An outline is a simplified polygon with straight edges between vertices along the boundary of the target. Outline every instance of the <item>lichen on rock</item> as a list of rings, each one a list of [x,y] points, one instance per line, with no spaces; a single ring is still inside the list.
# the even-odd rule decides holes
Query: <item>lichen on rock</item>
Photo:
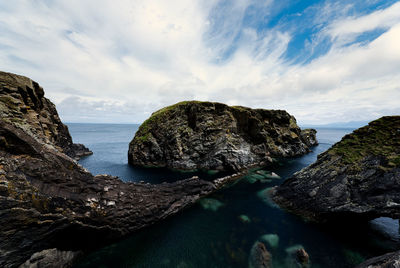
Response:
[[[254,165],[264,165],[270,162],[275,158],[300,156],[310,151],[310,147],[317,144],[314,130],[307,130],[303,131],[297,126],[295,118],[283,110],[272,110],[254,109],[238,106],[228,106],[222,103],[191,101],[185,101],[164,108],[153,113],[139,128],[129,146],[128,159],[130,164],[140,166],[146,166],[167,167],[176,169],[239,170]]]

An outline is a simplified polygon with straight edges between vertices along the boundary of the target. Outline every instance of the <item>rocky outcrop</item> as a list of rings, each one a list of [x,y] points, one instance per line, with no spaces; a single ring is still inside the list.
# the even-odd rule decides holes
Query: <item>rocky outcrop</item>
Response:
[[[45,267],[46,260],[55,259],[57,267],[68,266],[79,252],[86,252],[116,240],[141,228],[148,226],[169,216],[192,204],[200,198],[220,188],[223,181],[231,181],[232,177],[221,179],[218,183],[204,181],[195,177],[173,183],[165,183],[157,185],[141,183],[124,183],[116,177],[105,175],[94,176],[80,166],[70,157],[65,154],[70,147],[65,147],[63,141],[69,140],[69,132],[59,120],[53,105],[46,99],[38,86],[31,85],[33,89],[26,101],[21,102],[18,98],[25,93],[15,93],[14,88],[23,82],[14,79],[23,79],[27,84],[30,80],[13,75],[1,74],[11,80],[7,84],[2,77],[2,88],[6,88],[10,94],[1,93],[2,97],[10,97],[8,102],[1,101],[0,139],[0,267],[35,266]],[[30,104],[26,114],[20,108]],[[38,95],[42,97],[40,105]],[[11,115],[16,114],[16,121]]]
[[[270,253],[268,251],[265,246],[262,242],[257,241],[252,247],[249,257],[249,268],[270,268],[271,266],[271,261],[272,257]]]
[[[73,144],[72,139],[69,133],[67,126],[62,123],[59,117],[54,104],[45,97],[43,89],[38,83],[26,77],[14,74],[4,72],[0,72],[0,116],[2,120],[11,124],[23,130],[39,141],[57,149],[71,157],[76,159],[93,153],[82,144]]]
[[[383,216],[394,218],[400,218],[400,116],[387,116],[374,121],[346,136],[327,151],[318,156],[317,161],[308,167],[296,173],[279,187],[273,189],[271,193],[273,200],[282,207],[298,215],[317,221],[321,221],[353,217],[360,219],[371,219]]]
[[[52,248],[54,249],[49,249],[38,252],[32,255],[30,259],[20,266],[20,268],[53,268],[51,267],[67,268],[71,267],[77,259],[81,254],[80,252],[62,251]]]
[[[254,165],[263,165],[270,162],[275,158],[300,156],[310,151],[310,147],[317,144],[314,130],[303,131],[297,126],[295,118],[283,110],[274,110],[252,109],[238,106],[232,107],[219,103],[192,101],[179,103],[162,109],[154,113],[141,125],[129,147],[128,158],[131,165],[166,167],[178,169],[196,169],[237,170]]]
[[[399,268],[400,266],[400,250],[396,252],[390,253],[370,259],[362,263],[355,268]]]

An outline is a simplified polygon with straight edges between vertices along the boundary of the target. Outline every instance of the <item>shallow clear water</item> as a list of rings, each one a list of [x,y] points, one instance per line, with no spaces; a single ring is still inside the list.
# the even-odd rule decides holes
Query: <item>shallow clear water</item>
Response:
[[[398,222],[387,218],[381,218],[365,224],[345,222],[341,225],[325,226],[308,223],[278,208],[263,197],[262,190],[280,184],[294,173],[315,161],[318,154],[326,150],[334,143],[340,140],[342,136],[353,131],[350,129],[318,129],[318,136],[320,145],[314,148],[312,152],[302,157],[289,160],[268,169],[276,173],[283,179],[257,180],[262,172],[254,172],[231,187],[223,190],[177,215],[158,224],[145,229],[117,243],[94,252],[86,257],[76,267],[238,267],[248,267],[249,254],[253,244],[264,235],[275,234],[272,238],[280,237],[276,247],[269,239],[271,245],[266,245],[272,256],[274,267],[293,267],[288,252],[292,246],[302,245],[309,254],[312,267],[352,267],[367,258],[399,248]],[[94,174],[105,173],[118,176],[127,181],[147,181],[153,183],[191,177],[193,173],[174,172],[166,169],[148,169],[134,168],[127,165],[127,155],[128,145],[138,127],[137,125],[68,124],[75,143],[85,143],[95,154],[79,161]],[[202,172],[195,174],[207,179],[212,175]]]

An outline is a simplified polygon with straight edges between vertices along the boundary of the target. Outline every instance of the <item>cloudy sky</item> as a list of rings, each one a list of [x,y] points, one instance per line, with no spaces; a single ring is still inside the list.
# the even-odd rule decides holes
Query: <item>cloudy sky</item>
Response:
[[[285,109],[296,117],[301,124],[322,124],[336,122],[372,120],[383,115],[400,114],[400,1],[384,0],[325,1],[309,0],[135,0],[0,0],[0,69],[28,76],[37,81],[44,87],[46,94],[56,105],[63,120],[67,122],[91,122],[140,123],[156,109],[184,100],[207,100],[266,109]]]

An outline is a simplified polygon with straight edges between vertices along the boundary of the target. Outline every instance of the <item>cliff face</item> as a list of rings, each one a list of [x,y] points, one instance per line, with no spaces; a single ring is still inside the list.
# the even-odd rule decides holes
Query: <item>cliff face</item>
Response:
[[[181,210],[222,185],[193,178],[169,184],[152,185],[141,183],[125,183],[114,177],[106,175],[93,176],[80,166],[71,158],[63,154],[71,148],[65,146],[70,140],[70,135],[64,125],[60,122],[54,107],[49,100],[43,98],[43,92],[37,85],[31,84],[31,80],[18,76],[2,73],[0,136],[0,267],[16,267],[25,262],[25,267],[40,265],[41,260],[57,260],[57,268],[73,260],[79,254],[113,241],[137,230],[161,220]],[[30,89],[18,89],[22,84],[27,85]],[[23,97],[27,91],[27,98]]]
[[[309,152],[310,147],[317,144],[314,130],[303,131],[297,126],[295,118],[284,111],[278,110],[272,110],[252,109],[244,107],[232,107],[219,103],[190,101],[176,104],[162,109],[156,112],[141,125],[130,144],[128,155],[129,163],[133,165],[167,167],[179,169],[203,169],[238,170],[253,165],[261,165],[269,162],[274,158],[299,156]]]
[[[39,84],[26,77],[4,72],[0,72],[0,116],[2,120],[20,128],[39,141],[51,146],[73,158],[77,159],[82,156],[92,154],[87,148],[80,144],[74,144],[68,130],[67,126],[62,123],[59,117],[54,104],[45,97],[43,89]]]
[[[400,219],[400,116],[388,116],[376,120],[346,136],[342,140],[327,151],[320,155],[315,163],[297,173],[271,192],[272,198],[282,207],[304,217],[316,220],[326,220],[343,217],[373,218],[384,216]]]

